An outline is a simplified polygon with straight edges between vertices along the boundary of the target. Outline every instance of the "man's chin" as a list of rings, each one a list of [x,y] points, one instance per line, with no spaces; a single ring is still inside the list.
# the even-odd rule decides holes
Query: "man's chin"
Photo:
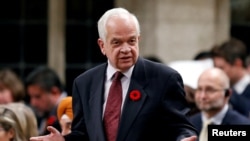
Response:
[[[125,71],[129,69],[133,66],[133,63],[129,62],[127,63],[122,63],[119,68],[120,70]]]

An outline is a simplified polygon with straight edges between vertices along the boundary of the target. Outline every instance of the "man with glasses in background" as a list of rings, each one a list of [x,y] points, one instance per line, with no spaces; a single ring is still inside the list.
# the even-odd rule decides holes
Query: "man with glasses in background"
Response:
[[[250,119],[247,118],[231,108],[229,105],[229,100],[232,93],[232,91],[230,88],[229,79],[225,72],[222,70],[218,68],[210,68],[206,70],[200,75],[200,76],[198,80],[198,86],[195,92],[195,102],[197,106],[201,112],[191,116],[190,120],[194,125],[198,131],[199,133],[199,141],[207,141],[208,139],[207,130],[207,126],[208,124],[219,125],[241,125],[246,124],[250,125]]]

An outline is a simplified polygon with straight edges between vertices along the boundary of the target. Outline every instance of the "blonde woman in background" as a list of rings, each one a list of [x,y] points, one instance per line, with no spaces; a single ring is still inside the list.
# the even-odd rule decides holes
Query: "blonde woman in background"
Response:
[[[27,141],[31,136],[38,135],[38,131],[37,120],[35,114],[33,110],[30,106],[26,105],[24,100],[25,96],[25,90],[24,85],[22,81],[16,73],[12,70],[8,68],[4,68],[0,70],[0,108],[4,107],[9,109],[15,113],[20,121],[20,127]],[[0,141],[2,141],[1,138]]]
[[[0,105],[0,137],[0,141],[28,141],[31,136],[36,136],[38,135],[37,124],[35,116],[32,110],[28,107],[23,104],[19,103],[11,103],[9,104],[4,104]],[[3,132],[5,133],[1,133],[1,132]]]
[[[24,123],[19,121],[25,121],[21,119],[24,117],[20,115],[18,115],[10,108],[9,108],[5,105],[0,105],[0,140],[3,141],[28,141],[25,136],[21,127],[21,123],[22,124]]]
[[[30,137],[39,135],[38,132],[37,128],[38,129],[36,117],[34,113],[31,108],[21,103],[10,103],[5,106],[11,109],[19,116],[20,116],[20,125],[24,135],[28,141]]]

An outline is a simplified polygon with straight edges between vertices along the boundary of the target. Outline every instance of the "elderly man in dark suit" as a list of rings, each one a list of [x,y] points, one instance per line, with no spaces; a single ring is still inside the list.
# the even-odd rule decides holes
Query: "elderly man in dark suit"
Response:
[[[250,125],[250,119],[249,119],[231,108],[229,105],[229,101],[231,94],[232,96],[232,91],[230,88],[230,82],[228,77],[224,71],[218,68],[210,68],[206,70],[200,75],[198,82],[198,86],[197,89],[195,93],[195,102],[197,106],[201,112],[198,113],[190,117],[190,121],[194,124],[199,133],[199,139],[202,134],[201,132],[204,125],[205,121],[210,121],[210,124],[219,125],[242,125],[246,124]],[[205,139],[199,140],[202,141],[207,140],[207,136]],[[205,126],[204,129],[206,128]]]
[[[99,37],[98,41],[101,51],[108,58],[107,62],[85,72],[76,78],[73,85],[73,108],[74,116],[71,133],[63,137],[52,127],[47,128],[52,132],[49,136],[35,137],[31,138],[31,141],[49,140],[64,141],[138,141],[153,140],[158,141],[162,140],[177,141],[195,141],[197,133],[195,129],[189,121],[186,115],[189,110],[185,96],[182,79],[178,72],[163,64],[150,61],[139,57],[139,44],[140,32],[139,23],[136,17],[125,9],[121,8],[114,8],[105,13],[98,22]],[[116,94],[111,97],[109,91],[113,85],[113,80],[122,82],[115,88]],[[120,106],[113,97],[119,95],[118,89],[122,88],[121,93]],[[122,73],[119,78],[112,78],[116,71]],[[110,98],[114,99],[109,103]]]

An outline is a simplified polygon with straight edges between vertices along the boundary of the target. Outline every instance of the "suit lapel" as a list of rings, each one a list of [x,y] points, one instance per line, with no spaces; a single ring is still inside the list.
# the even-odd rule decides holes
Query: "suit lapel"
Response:
[[[106,65],[104,65],[99,69],[101,70],[97,73],[96,74],[93,80],[93,84],[91,86],[90,98],[89,100],[90,110],[92,121],[94,121],[93,123],[93,127],[95,131],[96,140],[102,141],[105,140],[105,136],[103,128],[102,116],[103,102],[104,86],[106,67]]]
[[[147,95],[145,91],[144,92],[144,87],[147,83],[146,74],[144,67],[143,60],[139,59],[135,66],[134,71],[133,71],[129,87],[126,97],[125,102],[123,108],[121,119],[119,127],[118,135],[117,140],[121,141],[122,140],[127,136],[129,130],[138,114],[144,103],[147,97]],[[134,91],[132,90],[137,90],[140,92],[141,96],[141,98],[137,101],[132,101],[129,96],[131,91]]]
[[[144,103],[147,97],[147,95],[145,91],[144,90],[144,86],[148,83],[144,66],[143,60],[139,58],[135,66],[131,77],[131,81],[129,87],[126,97],[123,110],[122,112],[120,124],[120,128],[119,128],[117,140],[121,141],[122,140],[127,136],[129,130],[138,114]],[[91,90],[89,102],[91,114],[91,116],[95,122],[93,122],[93,128],[95,128],[96,136],[96,140],[101,140],[101,141],[105,140],[105,134],[103,128],[102,116],[103,108],[103,101],[104,85],[106,69],[107,64],[101,67],[99,72],[96,75],[93,80],[94,81]],[[132,101],[129,97],[130,92],[134,90],[138,90],[141,94],[141,98],[137,101]]]

